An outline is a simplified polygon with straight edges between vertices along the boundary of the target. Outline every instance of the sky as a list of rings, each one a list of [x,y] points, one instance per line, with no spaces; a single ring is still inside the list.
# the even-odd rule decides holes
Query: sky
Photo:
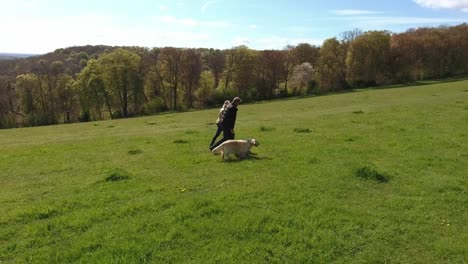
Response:
[[[396,0],[388,1],[366,0],[355,1],[337,0],[164,0],[67,0],[0,0],[0,52],[40,54],[71,46],[95,45],[158,47],[213,48],[226,49],[241,45],[257,50],[270,49],[281,49],[288,45],[296,45],[300,43],[309,43],[313,45],[321,45],[325,39],[339,37],[340,33],[358,28],[364,31],[371,30],[388,30],[396,33],[403,32],[410,28],[446,25],[450,26],[468,22],[468,0]]]

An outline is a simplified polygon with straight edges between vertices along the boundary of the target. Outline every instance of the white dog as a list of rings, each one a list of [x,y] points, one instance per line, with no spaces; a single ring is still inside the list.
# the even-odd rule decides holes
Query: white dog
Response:
[[[217,154],[221,153],[222,157],[223,161],[227,155],[231,154],[235,154],[240,158],[246,158],[248,155],[252,146],[258,146],[259,142],[254,139],[250,139],[248,140],[228,140],[224,142],[220,145],[212,150],[213,154]]]

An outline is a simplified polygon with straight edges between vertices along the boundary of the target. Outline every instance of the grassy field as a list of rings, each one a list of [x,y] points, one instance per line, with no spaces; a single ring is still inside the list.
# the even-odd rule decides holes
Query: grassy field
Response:
[[[237,138],[256,138],[261,144],[249,160],[238,161],[234,158],[225,162],[209,152],[208,145],[215,130],[216,109],[175,114],[166,114],[139,118],[0,131],[0,263],[215,263],[467,263],[468,253],[468,81],[454,81],[384,89],[373,89],[333,95],[240,105],[236,129]]]

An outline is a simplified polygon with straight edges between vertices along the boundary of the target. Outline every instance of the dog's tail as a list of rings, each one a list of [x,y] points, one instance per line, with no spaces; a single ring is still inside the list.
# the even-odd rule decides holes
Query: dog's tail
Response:
[[[215,154],[220,154],[221,152],[222,144],[218,146],[212,150],[212,153]]]

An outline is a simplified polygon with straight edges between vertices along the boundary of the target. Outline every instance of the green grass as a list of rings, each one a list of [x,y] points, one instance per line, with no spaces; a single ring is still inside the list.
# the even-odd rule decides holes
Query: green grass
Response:
[[[468,258],[468,105],[467,80],[399,88],[367,90],[324,96],[240,105],[236,127],[236,138],[257,138],[261,144],[250,159],[239,161],[233,158],[226,162],[208,152],[208,145],[216,129],[214,124],[218,109],[152,116],[139,118],[0,131],[0,263],[232,263],[465,263]],[[385,175],[386,182],[379,182],[379,175]]]

